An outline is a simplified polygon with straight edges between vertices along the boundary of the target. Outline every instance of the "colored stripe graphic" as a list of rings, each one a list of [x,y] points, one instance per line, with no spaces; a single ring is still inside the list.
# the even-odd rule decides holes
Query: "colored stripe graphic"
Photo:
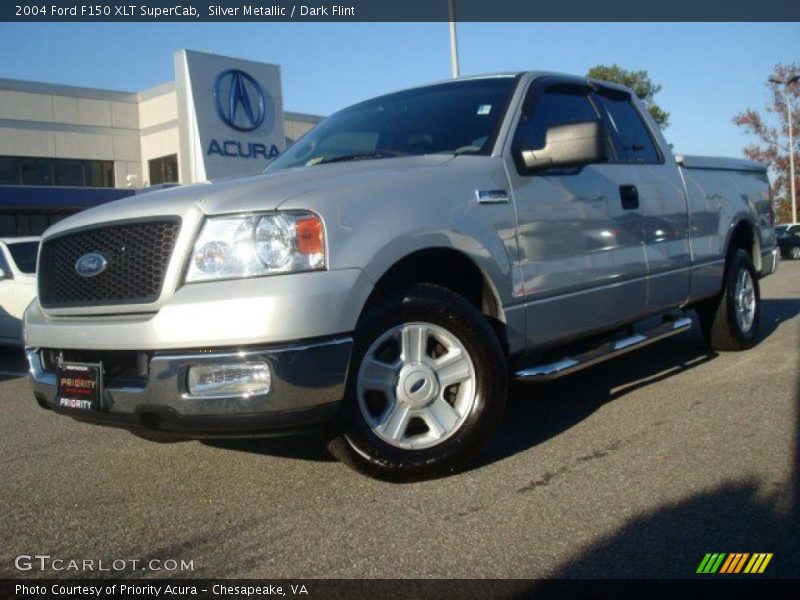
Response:
[[[733,573],[741,557],[741,553],[730,553],[728,559],[720,571],[721,574]]]
[[[744,573],[748,574],[751,573],[756,573],[764,557],[764,554],[758,553],[754,553],[751,558],[744,570]]]
[[[695,572],[705,574],[712,574],[716,573],[726,556],[726,553],[707,553]]]
[[[699,574],[763,574],[767,566],[773,557],[773,553],[706,553],[696,571]]]
[[[748,553],[739,553],[735,564],[731,566],[729,573],[740,573],[740,572],[744,566],[746,560],[749,558],[750,554]]]
[[[711,555],[710,553],[706,553],[703,559],[698,567],[696,571],[696,573],[702,573],[706,572],[704,570],[706,566],[710,559]]]
[[[773,556],[773,553],[768,553],[765,558],[758,572],[759,574],[763,573]]]
[[[719,572],[722,573],[726,573],[730,570],[731,565],[737,558],[738,554],[730,553],[727,558],[723,564]]]
[[[750,557],[750,552],[734,552],[728,555],[728,559],[719,571],[721,573],[739,573],[744,565],[745,561]]]

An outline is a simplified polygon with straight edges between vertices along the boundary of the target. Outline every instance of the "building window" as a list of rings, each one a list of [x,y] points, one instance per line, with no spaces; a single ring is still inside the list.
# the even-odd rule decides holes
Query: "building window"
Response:
[[[102,187],[114,187],[114,161],[24,157],[0,156],[0,185],[51,186]]]
[[[54,180],[56,186],[85,186],[85,174],[83,161],[77,160],[59,160],[54,166]]]
[[[40,235],[50,226],[69,215],[70,213],[17,212],[16,212],[0,212],[0,237],[7,236],[21,236]]]
[[[22,185],[31,186],[48,186],[53,185],[52,168],[50,159],[34,158],[20,158],[21,182]]]
[[[149,181],[150,185],[155,185],[165,183],[178,183],[178,169],[177,154],[173,154],[150,160],[149,161]]]
[[[0,185],[20,185],[20,178],[19,161],[17,158],[11,157],[0,156]]]

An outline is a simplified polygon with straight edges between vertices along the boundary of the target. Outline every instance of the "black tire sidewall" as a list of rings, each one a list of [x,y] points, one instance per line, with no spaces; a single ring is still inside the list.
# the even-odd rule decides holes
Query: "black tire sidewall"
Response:
[[[346,429],[344,436],[346,442],[355,453],[354,459],[373,474],[389,478],[436,474],[453,469],[479,450],[495,431],[504,413],[507,382],[506,366],[499,341],[483,316],[467,301],[446,289],[427,284],[414,287],[407,293],[393,297],[367,313],[358,327],[347,381],[343,413]],[[471,358],[476,374],[476,398],[472,410],[463,424],[452,436],[434,447],[420,450],[406,450],[394,447],[382,440],[373,433],[361,414],[356,395],[358,373],[363,356],[373,342],[392,327],[409,322],[426,322],[442,327],[458,338]]]

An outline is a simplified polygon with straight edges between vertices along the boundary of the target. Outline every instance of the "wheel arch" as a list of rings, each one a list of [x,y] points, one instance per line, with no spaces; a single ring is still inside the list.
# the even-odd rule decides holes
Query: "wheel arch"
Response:
[[[362,309],[362,315],[385,298],[402,291],[418,283],[429,283],[441,286],[462,296],[485,316],[497,334],[505,352],[509,351],[506,329],[506,317],[501,296],[494,279],[473,257],[461,250],[448,245],[436,245],[416,248],[403,255],[383,268],[378,276],[374,278],[375,284]]]
[[[761,271],[761,257],[759,236],[756,233],[756,224],[746,217],[742,216],[732,223],[728,233],[725,248],[725,257],[730,256],[731,252],[736,249],[741,249],[745,251],[749,254],[754,265],[757,273]]]

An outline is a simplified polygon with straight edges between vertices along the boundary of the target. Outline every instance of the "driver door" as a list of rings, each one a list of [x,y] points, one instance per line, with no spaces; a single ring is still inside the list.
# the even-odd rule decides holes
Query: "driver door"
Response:
[[[506,159],[516,208],[520,274],[522,278],[528,348],[534,350],[568,341],[630,321],[645,312],[647,295],[646,266],[641,215],[637,207],[627,205],[621,196],[625,187],[633,184],[628,166],[612,162],[529,172],[519,160],[521,151],[543,148],[547,129],[566,124],[602,120],[584,80],[548,77],[534,80],[527,94]],[[608,151],[614,153],[610,141]]]

